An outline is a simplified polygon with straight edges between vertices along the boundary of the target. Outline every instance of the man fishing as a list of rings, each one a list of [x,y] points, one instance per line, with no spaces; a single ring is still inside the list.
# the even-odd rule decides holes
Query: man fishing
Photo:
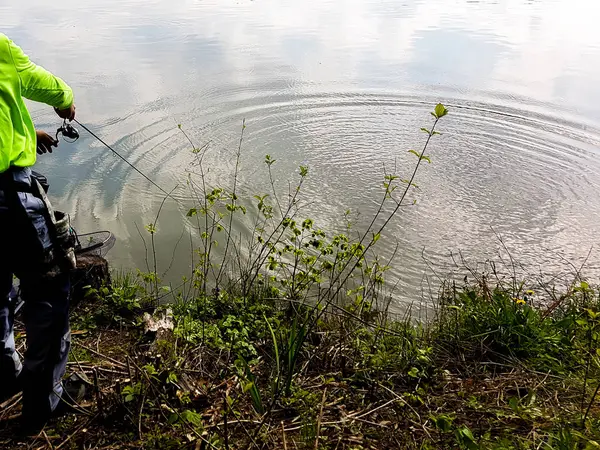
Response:
[[[70,344],[68,309],[70,288],[69,266],[53,225],[54,214],[39,189],[40,185],[32,176],[31,168],[36,161],[36,154],[50,152],[59,143],[45,132],[35,130],[32,120],[24,102],[24,98],[44,103],[54,108],[60,118],[71,121],[76,117],[72,90],[64,81],[29,60],[22,50],[6,36],[0,33],[0,403],[23,389],[22,419],[25,430],[33,432],[41,429],[57,407],[63,393],[62,378],[65,372]],[[25,302],[24,313],[27,347],[22,363],[16,351],[13,327],[14,307],[12,296],[13,276],[19,278],[21,295]]]

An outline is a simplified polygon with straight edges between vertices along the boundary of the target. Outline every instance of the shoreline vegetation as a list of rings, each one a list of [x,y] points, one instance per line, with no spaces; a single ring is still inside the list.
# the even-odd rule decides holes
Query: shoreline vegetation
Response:
[[[417,172],[436,158],[426,153],[440,120],[449,112],[443,105],[435,106],[431,128],[422,128],[425,139],[420,151],[410,150],[417,160],[408,179],[391,172],[383,174],[380,205],[366,230],[356,231],[348,212],[344,231],[334,234],[321,230],[312,219],[303,216],[302,186],[310,170],[301,165],[296,183],[287,185],[284,197],[273,173],[276,161],[267,154],[264,163],[272,191],[241,199],[238,182],[245,124],[242,128],[232,183],[228,188],[209,186],[204,159],[208,147],[197,148],[189,138],[193,160],[186,185],[196,204],[184,212],[198,243],[191,259],[191,270],[178,288],[161,286],[155,248],[162,204],[153,222],[145,226],[148,263],[145,272],[114,274],[110,283],[86,287],[86,297],[72,306],[72,346],[68,376],[78,376],[87,386],[85,397],[69,414],[51,421],[39,436],[23,439],[15,435],[20,406],[18,395],[4,403],[1,412],[0,447],[5,448],[99,449],[471,449],[600,449],[600,291],[577,273],[562,290],[549,285],[532,288],[525,280],[498,274],[493,265],[479,271],[465,269],[465,280],[443,282],[427,322],[416,320],[409,310],[402,316],[389,314],[391,296],[384,276],[394,259],[383,261],[375,251],[389,224],[414,203]],[[240,219],[249,223],[250,237],[235,236],[232,224]]]

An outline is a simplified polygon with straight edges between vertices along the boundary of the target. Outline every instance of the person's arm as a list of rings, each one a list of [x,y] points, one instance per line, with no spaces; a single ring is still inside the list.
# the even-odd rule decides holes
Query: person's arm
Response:
[[[20,78],[21,84],[21,94],[26,98],[47,104],[55,108],[58,115],[62,118],[73,120],[75,115],[75,111],[73,93],[70,87],[61,79],[39,66],[30,61],[29,57],[17,45],[10,41],[9,48],[15,68]]]

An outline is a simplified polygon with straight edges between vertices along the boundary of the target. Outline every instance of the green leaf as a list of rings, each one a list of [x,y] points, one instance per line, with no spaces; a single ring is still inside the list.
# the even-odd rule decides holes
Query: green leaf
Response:
[[[168,375],[167,379],[167,383],[176,384],[178,380],[178,378],[176,374],[172,372]]]
[[[571,327],[574,321],[573,317],[569,316],[555,323],[558,328],[561,328],[566,329]]]
[[[452,427],[452,423],[453,419],[450,417],[446,415],[441,415],[437,417],[432,417],[432,421],[433,421],[436,428],[442,432],[447,432],[451,431]]]
[[[431,135],[431,131],[428,129],[424,127],[420,128],[420,130],[426,133]]]
[[[187,212],[186,216],[189,217],[191,217],[197,215],[197,210],[196,208],[192,208]]]
[[[479,447],[470,429],[466,426],[457,430],[456,433],[458,439],[467,449],[472,450],[479,450]]]
[[[145,228],[151,235],[155,234],[157,230],[155,224],[151,223],[147,225],[146,224]]]
[[[194,411],[186,410],[184,410],[181,414],[182,419],[186,422],[191,424],[197,427],[201,425],[202,423],[202,416],[198,413]]]
[[[265,164],[269,166],[270,167],[276,160],[272,158],[268,153],[265,157]]]
[[[416,151],[412,149],[408,151],[408,152],[413,154],[417,156],[419,158],[422,156]]]
[[[429,156],[424,155],[420,158],[423,160],[428,161],[426,162],[431,163],[431,160]]]
[[[400,180],[400,181],[405,184],[409,184],[411,186],[415,188],[419,188],[417,187],[419,186],[414,183],[411,183],[410,180],[406,179],[404,179]]]
[[[156,369],[153,365],[149,364],[148,364],[143,367],[147,374],[150,375],[155,375],[158,373]]]
[[[447,115],[448,111],[443,104],[440,103],[436,105],[434,112],[436,116],[438,119]]]
[[[408,371],[408,375],[413,378],[418,378],[419,376],[419,372],[418,368],[414,367],[413,367]]]
[[[380,233],[377,233],[373,235],[373,243],[375,243],[379,240],[381,236]]]
[[[272,327],[265,314],[263,312],[263,317],[268,327],[272,337],[275,354],[276,370],[277,376],[274,381],[278,390],[279,385],[279,381],[280,367],[280,361],[279,348],[275,333]]]

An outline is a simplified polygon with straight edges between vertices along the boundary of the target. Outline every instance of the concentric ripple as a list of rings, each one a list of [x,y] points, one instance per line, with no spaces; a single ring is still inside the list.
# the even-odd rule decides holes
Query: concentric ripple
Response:
[[[504,244],[518,262],[519,270],[531,277],[556,275],[585,258],[594,245],[600,219],[600,179],[599,130],[538,112],[535,108],[514,110],[497,104],[467,104],[459,99],[445,98],[450,114],[437,125],[442,134],[433,140],[427,152],[433,163],[422,165],[416,179],[418,189],[410,194],[409,205],[391,222],[376,252],[385,259],[397,254],[388,278],[398,301],[420,295],[435,273],[449,273],[459,253],[473,266],[488,259],[499,260]],[[303,190],[304,213],[329,232],[342,229],[344,211],[351,209],[356,231],[363,231],[381,202],[384,171],[408,177],[416,161],[406,150],[421,148],[427,136],[418,130],[423,126],[431,127],[432,119],[428,112],[436,102],[395,95],[349,93],[328,95],[244,97],[244,91],[231,93],[229,102],[221,98],[220,111],[197,109],[177,118],[196,146],[209,145],[205,158],[209,182],[222,185],[231,182],[243,119],[247,123],[242,148],[241,189],[247,197],[270,190],[263,161],[265,153],[278,160],[273,169],[283,196],[287,195],[288,181],[298,180],[297,167],[308,164],[311,174]],[[86,138],[79,146],[90,146],[85,162],[90,182],[68,190],[72,203],[91,198],[91,210],[105,222],[112,217],[127,251],[120,251],[139,265],[144,263],[140,237],[132,222],[140,227],[151,222],[164,195],[99,145]],[[141,110],[120,121],[95,126],[103,135],[123,137],[113,141],[115,148],[167,190],[180,185],[174,194],[184,205],[191,192],[185,190],[185,180],[193,158],[191,147],[172,117]],[[160,223],[164,234],[162,266],[167,266],[173,254],[166,249],[180,238],[182,206],[168,201]],[[590,274],[598,273],[599,257],[593,250],[586,264]],[[236,230],[248,234],[245,221],[236,224]],[[185,248],[181,252],[179,268],[186,267]],[[82,152],[72,154],[73,163],[82,157]],[[81,214],[80,203],[71,207]]]
[[[409,149],[421,150],[426,138],[419,128],[432,126],[431,109],[442,101],[451,111],[438,125],[427,152],[433,163],[420,166],[414,190],[387,229],[376,252],[385,260],[396,254],[387,277],[396,305],[422,298],[426,302],[433,298],[441,277],[465,274],[464,264],[474,267],[493,259],[501,277],[517,271],[521,277],[563,280],[585,262],[584,273],[592,277],[600,276],[600,255],[597,250],[600,233],[600,90],[600,38],[594,33],[598,7],[586,0],[485,2],[429,0],[331,0],[191,1],[91,0],[75,7],[71,0],[34,1],[0,6],[6,32],[38,62],[65,77],[75,88],[79,119],[178,200],[164,200],[165,195],[86,133],[76,145],[62,144],[54,154],[39,158],[38,169],[50,176],[55,204],[71,213],[78,230],[111,229],[119,240],[111,253],[115,266],[153,268],[152,254],[158,255],[157,268],[165,281],[177,283],[189,270],[194,234],[183,217],[193,195],[186,181],[197,176],[192,149],[202,147],[208,184],[231,185],[244,120],[239,193],[248,198],[271,190],[263,160],[266,153],[277,160],[273,172],[280,195],[285,198],[301,164],[311,168],[302,192],[303,212],[329,233],[344,229],[344,214],[349,208],[356,232],[365,231],[382,198],[384,172],[408,178],[416,162]],[[32,108],[37,127],[53,130],[58,125],[51,111]],[[144,225],[155,222],[161,210],[153,252]],[[248,234],[251,216],[234,224],[237,232]]]

